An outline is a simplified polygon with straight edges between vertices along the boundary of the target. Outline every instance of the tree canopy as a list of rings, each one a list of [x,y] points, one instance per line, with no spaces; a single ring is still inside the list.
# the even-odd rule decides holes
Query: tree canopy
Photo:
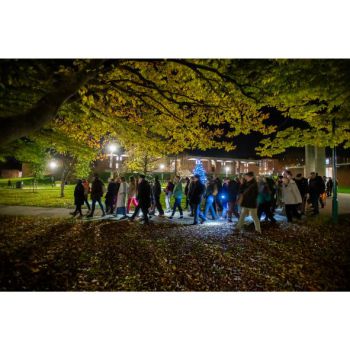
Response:
[[[235,136],[258,131],[265,137],[257,151],[262,155],[271,156],[293,146],[302,146],[306,144],[350,146],[349,103],[350,63],[346,60],[230,60],[214,59],[102,60],[2,60],[0,66],[0,145],[2,154],[14,147],[21,140],[30,140],[61,153],[89,154],[90,159],[95,158],[108,140],[115,139],[126,149],[149,150],[150,154],[162,154],[164,149],[173,155],[186,149],[198,149],[221,148],[228,151],[235,148]],[[265,106],[278,108],[286,122],[275,124],[265,111]],[[337,130],[332,135],[332,120],[336,120]]]

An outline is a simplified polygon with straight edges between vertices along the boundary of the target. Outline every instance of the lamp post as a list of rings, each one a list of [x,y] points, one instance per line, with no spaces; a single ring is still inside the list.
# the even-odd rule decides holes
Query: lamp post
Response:
[[[159,165],[161,172],[162,170],[161,178],[163,183],[163,171],[165,167],[165,165],[164,164],[160,164],[160,167]]]
[[[338,223],[338,209],[337,188],[337,168],[336,151],[336,147],[334,144],[332,151],[332,166],[333,184],[333,188],[332,209],[332,219],[334,223]],[[332,132],[334,138],[335,136],[335,129],[336,127],[335,118],[333,118],[332,123]]]

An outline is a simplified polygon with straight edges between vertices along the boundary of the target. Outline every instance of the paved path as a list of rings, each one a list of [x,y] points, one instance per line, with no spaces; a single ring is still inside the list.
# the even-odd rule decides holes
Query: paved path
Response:
[[[72,212],[72,209],[60,208],[49,208],[26,206],[6,206],[0,205],[0,215],[36,216],[47,217],[70,217],[69,213]],[[339,214],[350,214],[350,194],[339,194]],[[177,218],[179,214],[177,213],[173,221],[182,224],[189,224],[193,222],[193,218],[189,217],[186,210],[184,211],[185,215],[184,219],[179,219]],[[326,215],[331,215],[332,203],[332,199],[327,197],[327,203],[325,208],[320,210],[321,214]],[[83,219],[86,220],[101,220],[101,212],[99,208],[96,208],[95,215],[93,219]],[[279,221],[286,221],[285,216],[281,215],[277,212],[277,214],[275,214],[275,218]],[[214,221],[208,219],[208,224],[214,225],[218,224],[223,221],[218,220]],[[105,217],[104,216],[103,220],[118,220],[113,216],[109,215]],[[168,220],[170,219],[154,217],[153,216],[153,220],[157,221]]]

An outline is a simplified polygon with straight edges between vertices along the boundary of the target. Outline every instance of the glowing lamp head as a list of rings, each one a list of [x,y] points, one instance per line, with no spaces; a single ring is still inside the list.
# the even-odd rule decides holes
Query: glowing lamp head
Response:
[[[228,173],[230,171],[230,167],[226,167],[225,169]]]
[[[112,153],[113,153],[117,150],[117,146],[114,144],[110,144],[108,147],[109,151]]]
[[[160,164],[160,168],[162,171],[165,167],[165,165],[164,164]]]
[[[57,162],[53,160],[54,161],[50,161],[49,165],[50,169],[56,169],[57,167]]]

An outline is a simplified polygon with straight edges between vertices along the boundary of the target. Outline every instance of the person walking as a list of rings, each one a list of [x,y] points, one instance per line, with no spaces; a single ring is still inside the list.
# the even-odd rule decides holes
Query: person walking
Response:
[[[258,203],[258,210],[257,214],[260,221],[261,220],[261,216],[264,212],[265,216],[265,221],[269,220],[273,223],[277,222],[276,221],[271,210],[272,204],[272,196],[270,188],[266,180],[267,179],[262,179],[259,184]]]
[[[235,215],[237,219],[238,219],[240,215],[239,215],[237,203],[237,199],[239,192],[240,187],[240,183],[234,179],[230,179],[228,185],[228,220],[229,222],[233,222],[232,220],[232,216]]]
[[[175,200],[173,207],[172,213],[169,219],[173,219],[174,216],[177,208],[179,211],[180,215],[179,219],[182,219],[183,217],[183,211],[181,205],[182,198],[183,194],[183,190],[181,181],[181,177],[177,175],[174,182],[175,182],[173,191],[173,195]]]
[[[91,208],[89,203],[88,201],[88,197],[90,193],[90,185],[87,179],[83,179],[82,182],[82,184],[84,188],[84,201],[88,209],[88,212],[90,212]]]
[[[224,220],[227,218],[228,207],[228,203],[229,197],[228,199],[229,185],[229,180],[228,178],[224,178],[222,187],[220,195],[220,197],[222,208],[221,219]]]
[[[164,211],[160,202],[161,191],[161,186],[158,175],[156,175],[155,178],[153,191],[155,203],[156,208],[157,208],[160,217],[164,216]]]
[[[187,196],[189,201],[189,208],[188,213],[189,211],[189,216],[192,217],[194,216],[194,212],[193,208],[191,204],[190,197],[191,199],[192,192],[194,188],[195,182],[195,178],[193,175],[190,180],[190,182],[188,188],[188,192]]]
[[[326,189],[327,197],[331,197],[332,196],[333,188],[333,181],[331,177],[329,177],[327,182],[326,185]]]
[[[217,192],[215,196],[214,197],[214,201],[213,203],[214,209],[217,215],[217,217],[220,210],[222,213],[223,208],[222,203],[222,199],[221,195],[223,183],[219,177],[216,177],[214,181],[216,186]]]
[[[135,211],[131,217],[130,216],[130,221],[134,221],[136,216],[138,215],[140,210],[142,211],[145,224],[149,224],[148,211],[149,208],[151,203],[151,188],[149,182],[145,179],[145,175],[140,175],[139,179],[139,183],[137,189],[137,198],[138,204],[135,209]]]
[[[107,191],[105,196],[105,200],[106,214],[113,214],[117,195],[118,191],[118,187],[116,182],[114,178],[111,178],[109,183],[107,187]]]
[[[94,180],[92,183],[91,190],[92,208],[90,214],[86,216],[89,218],[93,217],[95,209],[96,203],[96,201],[99,205],[101,209],[103,218],[106,215],[101,199],[104,193],[104,185],[102,181],[99,178],[97,174],[94,175]]]
[[[270,200],[271,207],[270,209],[271,213],[274,213],[276,208],[276,204],[277,198],[276,194],[277,190],[275,181],[271,176],[265,178],[266,183],[269,189],[271,196],[271,202]]]
[[[128,187],[129,187],[124,176],[123,175],[120,179],[120,183],[119,188],[117,193],[116,210],[116,216],[120,215],[123,216],[119,219],[121,219],[127,218],[126,212],[128,192]]]
[[[84,187],[82,181],[83,180],[78,180],[74,190],[74,202],[76,206],[75,211],[69,214],[71,214],[74,218],[79,212],[79,216],[80,218],[83,216],[81,208],[84,203],[85,198],[84,193]]]
[[[166,212],[170,212],[171,211],[171,207],[170,202],[171,204],[171,198],[174,187],[174,183],[171,181],[169,181],[164,191],[165,192],[165,196]]]
[[[133,205],[135,209],[136,208],[138,204],[138,202],[136,198],[137,194],[137,183],[135,177],[131,176],[129,180],[128,194],[127,207],[127,214],[129,214],[131,205]]]
[[[301,173],[300,173],[298,174],[297,174],[294,180],[297,186],[301,196],[302,202],[299,207],[300,213],[303,215],[305,215],[305,210],[307,201],[308,187],[308,183],[307,179],[303,177]]]
[[[283,179],[282,194],[282,202],[283,202],[285,206],[285,210],[288,222],[292,222],[294,216],[295,217],[299,219],[301,219],[301,214],[297,211],[298,207],[302,202],[302,198],[296,183],[294,180],[288,177],[284,177]]]
[[[315,172],[311,172],[310,175],[309,182],[309,186],[308,186],[311,205],[312,205],[313,211],[312,215],[318,215],[319,213],[319,202],[320,196],[324,191],[324,184],[322,179],[321,177],[321,181]]]
[[[215,197],[218,193],[216,180],[210,179],[205,193],[205,208],[204,215],[207,219],[208,217],[209,210],[212,216],[212,220],[216,220],[217,219],[217,215],[215,211],[214,206]]]
[[[244,223],[245,217],[250,214],[254,222],[255,231],[261,233],[260,221],[257,215],[257,205],[258,189],[258,185],[253,172],[247,172],[244,176],[245,181],[240,189],[240,199],[241,211],[239,219],[235,230],[241,230]]]
[[[185,198],[186,196],[186,201],[184,210],[188,210],[189,204],[189,196],[188,196],[190,181],[191,181],[189,177],[186,177],[185,181],[186,183],[184,190]]]
[[[189,192],[189,196],[190,204],[194,214],[194,220],[193,225],[198,225],[198,221],[199,217],[201,219],[201,223],[205,223],[206,219],[202,212],[200,207],[201,205],[202,199],[206,189],[205,190],[205,185],[201,182],[200,177],[200,175],[194,175],[192,188]]]

